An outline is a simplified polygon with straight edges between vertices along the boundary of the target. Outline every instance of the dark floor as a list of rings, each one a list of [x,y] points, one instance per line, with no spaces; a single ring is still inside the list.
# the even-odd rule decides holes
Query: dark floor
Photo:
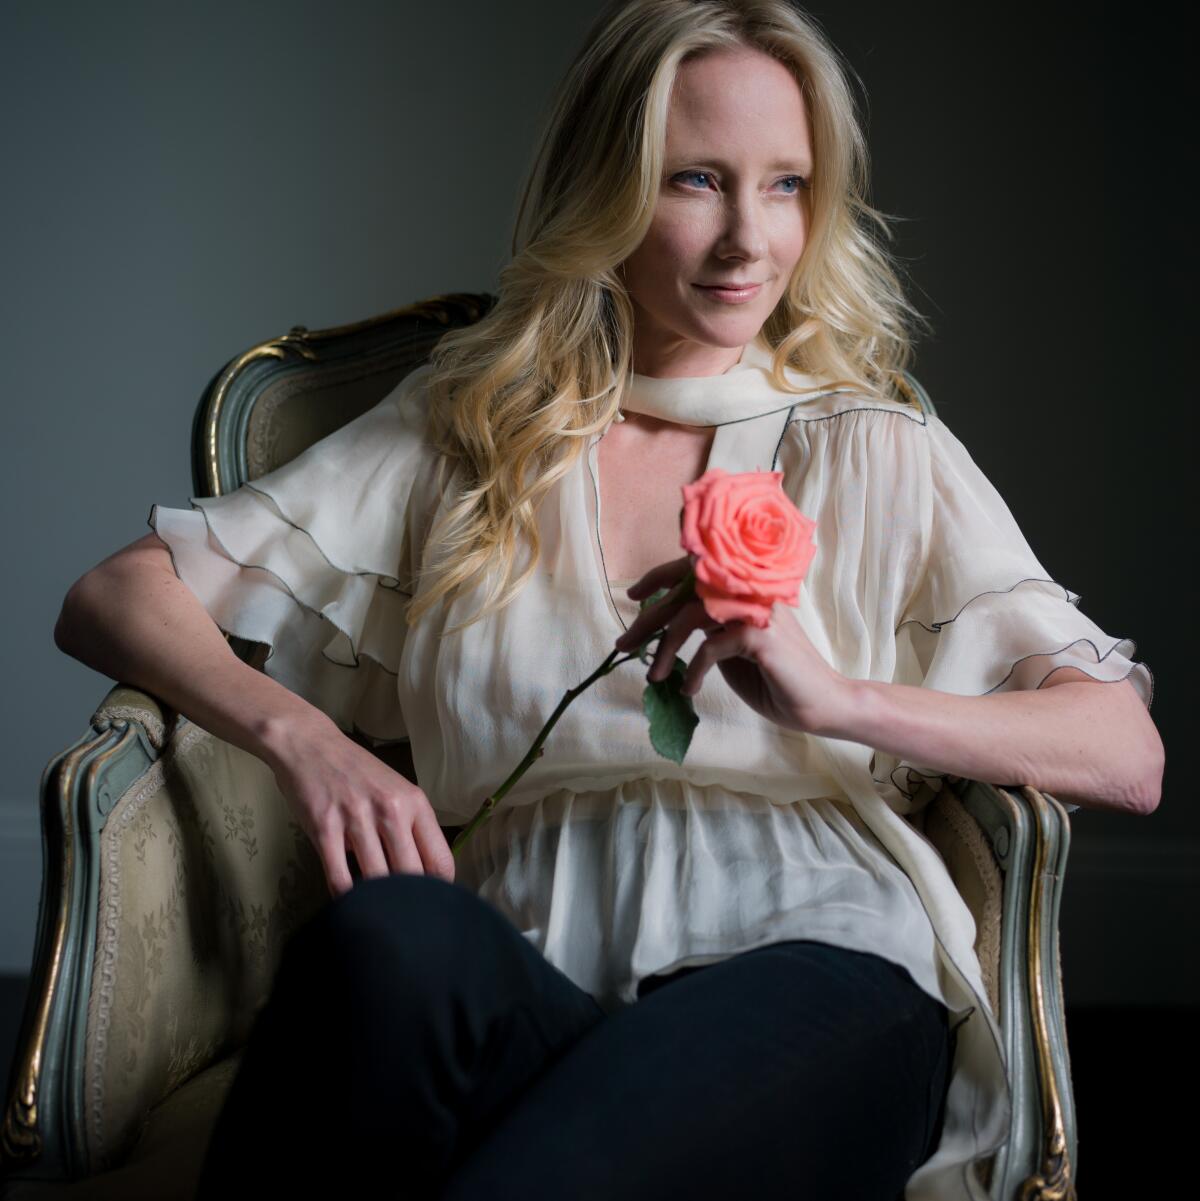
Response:
[[[1177,1169],[1191,1163],[1191,1116],[1198,1082],[1195,1045],[1200,1027],[1200,1006],[1174,1007],[1068,1007],[1067,1022],[1079,1141],[1078,1184],[1082,1201],[1106,1201],[1110,1199],[1194,1196],[1196,1185],[1186,1186]],[[7,1081],[26,989],[26,978],[0,976],[0,1063]],[[1177,1192],[1166,1191],[1168,1172]]]

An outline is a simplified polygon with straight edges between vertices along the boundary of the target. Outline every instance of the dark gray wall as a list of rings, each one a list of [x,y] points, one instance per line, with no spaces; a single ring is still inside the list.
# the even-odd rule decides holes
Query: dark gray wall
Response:
[[[5,561],[17,566],[5,595],[4,651],[10,685],[1,702],[11,748],[0,788],[0,972],[28,970],[41,867],[36,804],[40,774],[47,760],[83,733],[89,716],[113,682],[58,652],[51,637],[63,595],[80,573],[144,532],[151,503],[188,507],[190,422],[196,402],[215,370],[246,347],[302,324],[314,329],[354,321],[442,291],[493,291],[508,250],[518,196],[548,96],[599,5],[476,0],[447,7],[389,2],[157,4],[0,4],[0,105],[5,163],[0,212],[3,245],[0,378],[11,449],[3,476]]]
[[[144,532],[151,502],[187,507],[189,420],[212,373],[241,349],[299,323],[314,328],[352,321],[443,290],[494,290],[545,101],[599,4],[526,0],[434,7],[378,2],[171,6],[8,3],[0,8],[0,114],[5,152],[0,380],[9,435],[3,489],[6,589],[4,722],[10,748],[0,799],[0,971],[25,971],[30,959],[40,865],[36,797],[43,764],[78,735],[111,682],[56,651],[51,635],[63,594],[79,573]],[[1182,626],[1182,592],[1171,587],[1160,553],[1160,515],[1180,512],[1171,451],[1180,441],[1182,274],[1157,247],[1187,245],[1180,207],[1168,205],[1172,131],[1149,100],[1118,84],[1124,70],[1162,54],[1122,23],[1118,46],[1103,8],[1082,15],[1010,5],[981,17],[951,3],[814,7],[867,86],[876,204],[893,214],[916,301],[938,328],[915,367],[945,417],[1005,496],[1043,563],[1107,633],[1132,637],[1156,676],[1154,715],[1168,744],[1168,781],[1161,809],[1148,820],[1078,812],[1063,919],[1063,961],[1070,1000],[1196,1000],[1198,983],[1164,958],[1196,913],[1197,822],[1173,784],[1174,680],[1190,678],[1191,643],[1168,635]]]
[[[1021,3],[975,9],[927,1],[915,4],[825,4],[814,10],[865,81],[876,205],[901,216],[896,244],[917,286],[914,297],[938,331],[921,349],[916,370],[944,418],[997,486],[1048,572],[1081,596],[1080,608],[1113,637],[1130,636],[1156,678],[1152,712],[1168,751],[1161,808],[1146,819],[1081,809],[1073,818],[1071,855],[1061,913],[1062,964],[1069,1003],[1200,1000],[1200,972],[1175,954],[1181,940],[1194,941],[1200,924],[1200,822],[1181,786],[1178,740],[1190,706],[1180,707],[1175,683],[1195,676],[1196,644],[1173,633],[1188,622],[1169,546],[1194,525],[1192,474],[1180,452],[1193,450],[1193,374],[1181,351],[1191,343],[1195,308],[1183,284],[1195,226],[1182,176],[1192,132],[1184,128],[1183,56],[1150,22],[1106,3],[1089,8]]]

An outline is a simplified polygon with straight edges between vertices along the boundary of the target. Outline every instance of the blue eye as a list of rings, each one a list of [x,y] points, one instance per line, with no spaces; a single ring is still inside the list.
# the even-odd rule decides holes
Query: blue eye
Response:
[[[790,195],[797,195],[802,190],[807,190],[810,185],[804,177],[797,175],[783,177],[780,182],[789,182],[794,181],[797,189],[784,193]],[[703,171],[690,171],[681,173],[675,177],[676,179],[701,178],[711,179],[711,173]]]

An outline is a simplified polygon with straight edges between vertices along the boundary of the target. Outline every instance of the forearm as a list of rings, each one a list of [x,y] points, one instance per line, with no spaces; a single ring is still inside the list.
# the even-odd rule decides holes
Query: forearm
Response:
[[[238,746],[272,765],[285,728],[331,721],[325,714],[275,680],[240,660],[199,600],[175,574],[143,565],[113,565],[85,575],[69,593],[54,633],[58,648],[113,680],[141,688],[220,739]]]
[[[1088,808],[1138,813],[1150,812],[1159,801],[1153,790],[1155,752],[1142,719],[1132,720],[1127,693],[1114,684],[1070,682],[1034,691],[1023,690],[980,696],[963,696],[920,687],[862,680],[850,681],[842,704],[819,734],[856,741],[906,761],[955,776],[1002,785],[1030,785],[1062,801]]]

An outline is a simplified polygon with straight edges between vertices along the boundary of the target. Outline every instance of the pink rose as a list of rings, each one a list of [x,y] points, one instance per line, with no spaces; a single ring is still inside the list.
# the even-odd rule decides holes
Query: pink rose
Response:
[[[775,602],[797,605],[801,583],[816,552],[814,522],[800,512],[782,490],[783,471],[732,473],[714,467],[693,483],[683,486],[682,545],[694,558],[695,591],[710,618],[718,622],[742,621],[766,629]]]

